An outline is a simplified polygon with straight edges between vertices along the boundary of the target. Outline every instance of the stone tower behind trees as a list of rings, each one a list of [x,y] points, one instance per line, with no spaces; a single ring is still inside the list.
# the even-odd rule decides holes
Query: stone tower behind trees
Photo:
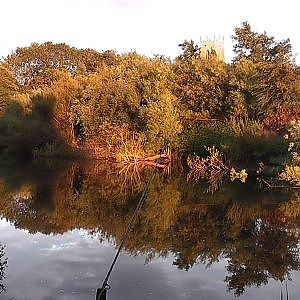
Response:
[[[220,37],[216,38],[211,39],[207,38],[203,40],[200,40],[200,57],[204,59],[210,59],[214,57],[218,60],[220,61],[224,61],[224,37]]]

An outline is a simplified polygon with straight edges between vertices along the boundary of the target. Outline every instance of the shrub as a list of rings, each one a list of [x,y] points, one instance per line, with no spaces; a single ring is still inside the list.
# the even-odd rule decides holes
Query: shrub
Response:
[[[140,159],[142,159],[146,156],[145,147],[144,148],[145,142],[145,137],[141,134],[139,135],[133,135],[132,138],[126,139],[127,140],[122,139],[122,143],[121,144],[116,151],[116,157],[118,161],[127,163],[134,162]]]
[[[44,146],[41,148],[36,148],[32,150],[32,154],[34,159],[45,158],[55,158],[70,157],[73,152],[72,152],[71,148],[66,145],[66,144],[58,142],[54,142],[52,143],[48,143]]]
[[[293,163],[295,164],[299,164],[300,162],[300,120],[294,120],[290,122],[288,129],[288,133],[289,133],[287,136],[290,142],[289,145],[289,149],[287,149],[291,152],[293,159]]]
[[[149,102],[148,107],[144,108],[144,112],[147,126],[146,135],[153,149],[154,150],[158,150],[162,146],[165,141],[169,142],[171,147],[175,145],[177,137],[182,131],[182,126],[179,113],[178,106],[178,101],[176,97],[167,91],[160,95],[160,97],[157,101],[153,101]]]
[[[180,137],[180,146],[184,149],[191,153],[195,153],[201,156],[205,156],[208,154],[204,147],[205,146],[211,147],[215,146],[223,152],[227,160],[238,162],[254,163],[263,162],[264,164],[283,165],[290,159],[290,155],[288,151],[288,141],[283,139],[280,137],[263,137],[261,126],[257,121],[248,120],[241,122],[234,121],[229,123],[229,127],[225,122],[203,123],[188,127]]]
[[[212,122],[208,123],[199,123],[195,125],[192,125],[185,129],[179,138],[179,143],[181,147],[191,153],[195,153],[201,156],[204,156],[208,154],[204,146],[211,147],[215,146],[216,148],[224,150],[230,145],[233,138],[233,134],[230,128],[226,126],[224,122]]]
[[[298,107],[293,107],[292,109],[288,110],[281,108],[277,111],[269,114],[264,118],[263,123],[265,128],[271,130],[279,132],[285,132],[286,130],[290,125],[291,121],[298,121],[299,123],[300,117],[300,108]]]
[[[233,139],[231,144],[226,153],[228,158],[233,161],[241,161],[251,163],[255,163],[262,162],[265,164],[282,165],[289,160],[290,156],[288,152],[288,142],[280,137],[276,137],[268,138],[260,136],[238,136]]]
[[[258,121],[259,120],[250,119],[249,117],[245,116],[246,117],[241,117],[235,118],[233,117],[229,119],[229,125],[235,135],[240,136],[263,136],[264,131],[263,124]]]
[[[57,137],[55,130],[52,127],[49,120],[45,119],[45,109],[39,110],[34,108],[31,112],[26,112],[22,106],[18,102],[14,101],[9,103],[9,105],[0,120],[0,130],[1,134],[0,139],[0,152],[10,155],[15,155],[25,157],[31,156],[33,149],[42,147],[48,143],[52,143]]]

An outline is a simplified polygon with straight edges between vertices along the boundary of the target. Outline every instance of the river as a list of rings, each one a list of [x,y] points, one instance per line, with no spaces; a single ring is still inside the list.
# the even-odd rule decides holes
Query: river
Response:
[[[286,299],[287,293],[290,299],[297,299],[300,292],[300,259],[299,255],[300,203],[300,194],[295,191],[286,189],[270,190],[261,185],[253,175],[244,183],[225,178],[214,187],[204,182],[188,182],[187,170],[175,168],[170,175],[160,169],[151,183],[147,197],[109,280],[110,288],[106,298],[111,300],[158,299],[172,300],[187,299],[282,299]],[[48,162],[32,164],[3,162],[0,168],[0,299],[34,300],[67,299],[95,299],[95,291],[102,283],[151,171],[147,166],[122,166],[113,164],[85,162]]]

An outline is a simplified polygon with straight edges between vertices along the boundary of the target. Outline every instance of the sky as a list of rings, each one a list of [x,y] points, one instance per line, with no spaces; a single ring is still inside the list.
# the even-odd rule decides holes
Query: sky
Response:
[[[0,0],[0,7],[0,57],[5,57],[18,47],[27,46],[34,42],[41,43],[48,41],[56,43],[62,42],[78,48],[91,48],[99,51],[104,50],[115,50],[120,53],[134,50],[141,54],[149,56],[160,54],[173,58],[181,52],[178,44],[186,40],[194,40],[198,45],[201,38],[220,36],[224,37],[226,62],[230,62],[233,56],[231,38],[235,27],[240,26],[242,21],[248,21],[255,31],[261,32],[265,31],[277,40],[290,38],[294,54],[300,53],[300,25],[299,11],[300,5],[298,0],[254,0],[248,1],[240,0],[110,0]],[[299,65],[300,59],[299,54],[296,60]]]

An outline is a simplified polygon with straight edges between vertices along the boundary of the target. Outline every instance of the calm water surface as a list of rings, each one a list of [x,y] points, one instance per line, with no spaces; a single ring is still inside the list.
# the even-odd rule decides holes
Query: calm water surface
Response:
[[[224,181],[217,190],[203,182],[198,183],[188,182],[186,172],[173,171],[171,175],[157,173],[134,228],[129,237],[109,281],[111,287],[107,299],[115,300],[136,299],[245,299],[281,299],[280,293],[289,293],[289,299],[299,299],[300,289],[299,229],[300,225],[300,195],[293,191],[272,191],[263,189],[254,181],[246,183]],[[0,292],[0,299],[46,299],[95,299],[95,289],[101,285],[143,188],[151,170],[145,168],[125,168],[113,165],[84,163],[54,164],[49,162],[43,165],[5,164],[0,165]]]

